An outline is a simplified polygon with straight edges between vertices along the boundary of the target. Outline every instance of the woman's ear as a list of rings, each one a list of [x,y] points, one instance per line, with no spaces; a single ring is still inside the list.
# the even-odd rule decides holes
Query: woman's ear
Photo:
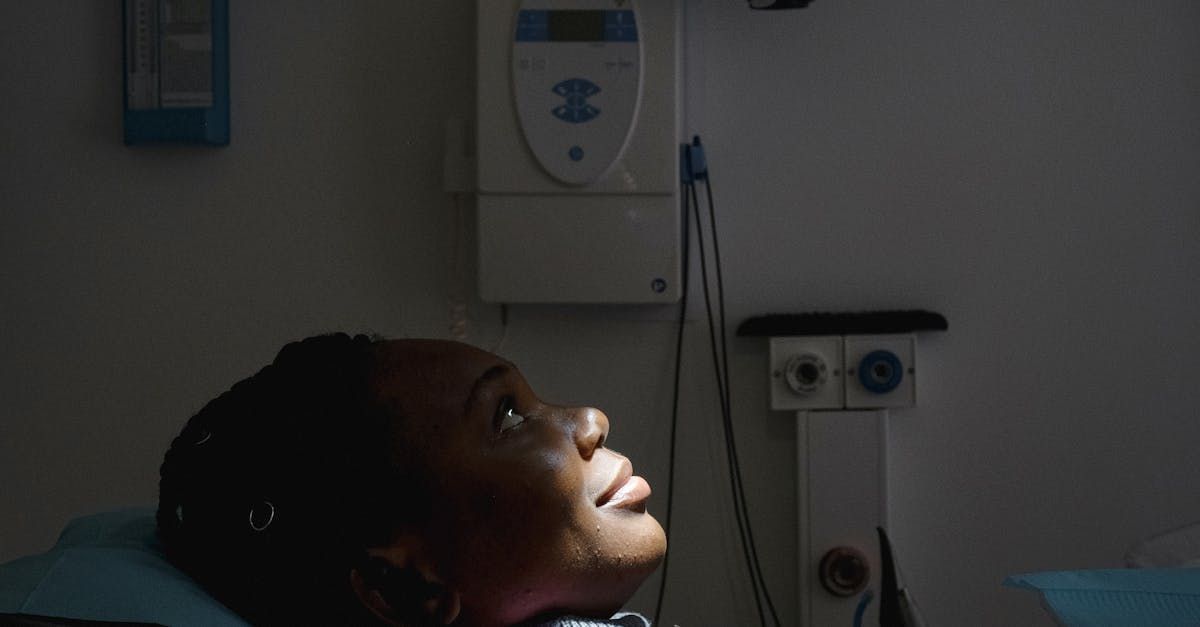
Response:
[[[363,562],[350,570],[350,583],[357,597],[364,606],[385,623],[404,626],[415,625],[447,625],[456,621],[461,609],[461,599],[459,593],[441,581],[432,567],[425,560],[419,559],[419,540],[410,537],[399,540],[391,546],[368,550]]]

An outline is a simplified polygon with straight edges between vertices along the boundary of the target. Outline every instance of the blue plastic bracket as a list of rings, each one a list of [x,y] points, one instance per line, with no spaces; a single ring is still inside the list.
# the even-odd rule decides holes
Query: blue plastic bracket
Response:
[[[707,167],[704,149],[699,136],[694,136],[691,144],[685,143],[680,145],[680,165],[681,181],[685,184],[692,184],[695,180],[707,180]]]

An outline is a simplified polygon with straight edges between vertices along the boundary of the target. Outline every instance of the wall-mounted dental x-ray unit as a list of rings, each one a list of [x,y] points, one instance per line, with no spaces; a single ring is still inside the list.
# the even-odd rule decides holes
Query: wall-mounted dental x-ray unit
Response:
[[[478,0],[478,108],[477,115],[479,287],[484,301],[507,303],[672,303],[680,297],[680,211],[678,205],[678,12],[675,0]]]

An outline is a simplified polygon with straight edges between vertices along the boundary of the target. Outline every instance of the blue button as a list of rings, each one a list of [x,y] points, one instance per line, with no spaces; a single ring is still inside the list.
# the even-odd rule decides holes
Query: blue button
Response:
[[[608,42],[638,42],[638,31],[634,12],[630,10],[610,10],[605,12],[605,29],[604,40]]]
[[[638,32],[636,26],[632,25],[628,25],[623,27],[606,27],[604,38],[605,42],[638,42]]]
[[[519,12],[515,39],[519,42],[545,42],[549,39],[547,10],[523,10]]]
[[[548,30],[544,27],[520,25],[518,28],[515,39],[519,42],[545,42],[549,40]]]
[[[570,123],[583,123],[591,120],[600,114],[600,110],[587,102],[588,98],[602,91],[600,87],[584,78],[572,78],[561,81],[551,89],[566,101],[552,110],[553,115],[563,121]]]
[[[519,11],[518,23],[523,25],[526,24],[548,25],[548,11],[544,10],[527,10],[529,9]]]
[[[584,156],[584,152],[582,148],[578,146],[572,146],[569,151],[569,156],[571,160],[577,162],[582,160]]]
[[[609,10],[605,12],[604,19],[605,26],[627,26],[636,24],[633,10]]]

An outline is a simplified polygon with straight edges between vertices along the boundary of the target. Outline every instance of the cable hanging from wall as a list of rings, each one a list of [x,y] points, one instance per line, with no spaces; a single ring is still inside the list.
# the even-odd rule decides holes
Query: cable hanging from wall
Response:
[[[686,317],[689,286],[690,238],[689,225],[694,218],[711,352],[719,399],[732,499],[743,555],[754,592],[756,608],[762,626],[766,627],[768,611],[772,624],[778,627],[781,623],[763,577],[752,532],[743,485],[732,422],[732,404],[729,374],[724,292],[715,206],[711,182],[701,141],[697,135],[692,142],[681,146],[681,206],[683,222],[683,279],[681,304],[677,330],[672,417],[671,421],[667,507],[665,525],[669,537],[672,517],[680,375],[682,360],[683,330]],[[712,260],[715,282],[715,312],[712,294],[700,201],[696,188],[696,181],[703,181],[708,208],[708,222],[712,245]],[[670,549],[663,562],[654,622],[659,622],[668,573]]]

